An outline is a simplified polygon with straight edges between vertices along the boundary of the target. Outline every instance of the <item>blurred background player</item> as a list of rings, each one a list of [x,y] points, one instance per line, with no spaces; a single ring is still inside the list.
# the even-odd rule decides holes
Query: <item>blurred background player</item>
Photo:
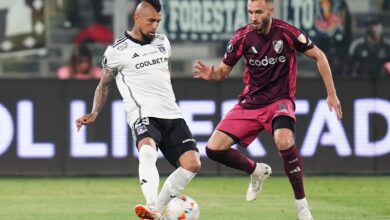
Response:
[[[383,27],[379,19],[375,18],[370,18],[366,23],[366,29],[365,36],[354,40],[351,45],[349,53],[351,61],[349,68],[348,74],[351,74],[352,76],[375,77],[379,76],[384,64],[390,60],[390,39],[383,36]]]
[[[194,67],[194,77],[205,80],[222,80],[226,79],[239,59],[244,55],[246,66],[244,77],[245,87],[239,98],[239,103],[234,106],[217,126],[206,147],[206,153],[211,159],[233,168],[244,171],[251,175],[251,179],[246,197],[247,201],[254,201],[261,191],[262,185],[272,172],[269,165],[253,161],[231,147],[235,142],[246,148],[264,129],[272,134],[276,145],[284,162],[284,168],[294,191],[298,220],[313,220],[305,195],[303,182],[302,163],[299,152],[294,143],[295,117],[295,101],[297,66],[296,61],[296,51],[301,52],[315,61],[326,87],[327,95],[327,102],[330,111],[335,110],[339,120],[342,116],[341,106],[337,96],[327,58],[321,50],[313,44],[306,34],[295,27],[273,17],[275,8],[273,0],[248,0],[247,9],[251,23],[237,30],[228,44],[224,58],[219,67],[207,66],[199,61]]]
[[[79,45],[74,45],[70,59],[69,64],[61,67],[57,71],[57,77],[62,80],[71,79],[85,80],[92,79],[100,79],[102,74],[101,68],[93,64],[93,60],[91,51],[89,49],[86,44],[77,44]]]
[[[194,177],[200,168],[200,160],[195,141],[189,129],[175,100],[170,79],[170,71],[168,61],[171,54],[171,49],[169,41],[166,36],[156,33],[158,25],[161,20],[161,6],[159,0],[144,0],[137,6],[134,16],[134,28],[130,31],[126,31],[124,36],[116,40],[114,44],[109,46],[104,54],[103,63],[103,75],[95,93],[93,108],[90,114],[85,115],[76,120],[77,128],[93,123],[106,102],[110,87],[110,83],[115,79],[119,90],[122,96],[128,117],[128,122],[136,139],[136,144],[139,151],[139,178],[142,191],[146,200],[146,205],[136,205],[135,210],[136,215],[141,219],[161,219],[161,212],[171,199],[177,196]],[[157,157],[157,148],[161,150],[166,159],[177,169],[169,175],[158,195],[159,175],[156,165]]]

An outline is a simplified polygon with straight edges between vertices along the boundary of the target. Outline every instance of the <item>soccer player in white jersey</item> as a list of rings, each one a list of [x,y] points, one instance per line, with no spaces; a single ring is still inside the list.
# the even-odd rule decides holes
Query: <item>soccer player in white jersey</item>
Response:
[[[99,84],[96,89],[91,113],[85,115],[76,120],[78,130],[84,125],[88,125],[94,122],[105,104],[110,90],[110,83],[115,79],[118,88],[122,97],[127,115],[127,121],[132,130],[139,153],[139,178],[143,194],[146,200],[146,205],[136,205],[135,210],[136,215],[141,219],[162,219],[161,212],[171,199],[179,194],[195,176],[199,169],[201,164],[196,143],[189,129],[175,100],[170,79],[170,69],[168,63],[171,53],[170,43],[166,36],[155,32],[161,19],[161,5],[159,0],[144,0],[138,4],[134,16],[134,26],[132,30],[127,32],[105,51],[103,61],[103,74]],[[177,168],[166,180],[159,194],[159,174],[156,166],[157,154],[157,149],[160,149],[166,159]]]

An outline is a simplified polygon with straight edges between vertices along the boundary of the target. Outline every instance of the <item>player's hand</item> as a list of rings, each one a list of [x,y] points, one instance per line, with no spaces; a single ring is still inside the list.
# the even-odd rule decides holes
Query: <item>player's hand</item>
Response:
[[[342,114],[342,108],[339,100],[337,96],[338,95],[329,95],[327,98],[327,103],[330,111],[332,112],[333,110],[334,109],[336,113],[338,121],[339,120],[341,120],[343,115]]]
[[[194,78],[206,80],[212,80],[213,78],[213,73],[215,73],[215,65],[213,65],[210,67],[209,67],[200,61],[199,61],[194,65],[193,78]]]
[[[94,121],[95,121],[97,117],[97,113],[89,113],[91,114],[87,114],[77,119],[76,122],[77,131],[79,131],[82,126],[84,125],[88,125],[92,123],[94,123]]]

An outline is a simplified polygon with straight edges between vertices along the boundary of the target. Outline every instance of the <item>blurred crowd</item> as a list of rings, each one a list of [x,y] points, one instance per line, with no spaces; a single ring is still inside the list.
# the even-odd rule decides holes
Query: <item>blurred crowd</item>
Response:
[[[361,13],[350,9],[356,5],[350,4],[352,0],[316,0],[320,8],[316,15],[316,35],[309,35],[316,44],[326,53],[335,77],[390,77],[390,0],[369,0],[372,7]],[[114,40],[115,36],[113,19],[114,1],[124,1],[131,6],[135,6],[139,0],[56,0],[55,5],[62,14],[61,22],[58,26],[64,31],[68,30],[73,33],[69,45],[68,58],[61,59],[59,63],[50,66],[56,66],[56,74],[59,79],[98,79],[101,73],[100,66],[102,51],[97,52],[90,49],[99,44],[98,48],[104,48]],[[1,9],[7,6],[7,1],[0,4],[0,42],[1,48],[6,48],[9,43],[6,39],[6,26],[12,24],[5,21],[9,13]],[[31,0],[17,0],[8,2],[18,2],[25,4],[25,8],[31,7],[36,8],[37,1]],[[226,42],[217,42],[218,48],[225,48]],[[128,7],[128,15],[132,14],[134,8]],[[175,51],[175,45],[182,43],[173,41],[172,46]],[[5,70],[1,70],[2,64],[0,63],[0,78]],[[1,58],[5,55],[0,53],[0,62],[6,63]],[[131,27],[131,16],[126,23]],[[34,21],[35,15],[41,13],[32,11]],[[198,46],[199,42],[195,42],[193,46]],[[305,68],[304,64],[297,68]]]
[[[374,18],[367,21],[365,35],[362,37],[354,40],[351,45],[349,51],[349,61],[345,73],[354,76],[361,76],[372,77],[390,75],[389,67],[390,63],[390,39],[383,35],[383,27],[380,20]]]
[[[348,5],[345,0],[320,0],[320,5],[321,9],[318,17],[317,26],[328,34],[322,35],[314,38],[315,43],[325,52],[328,58],[334,75],[344,77],[364,77],[375,78],[383,76],[390,76],[390,39],[388,36],[389,32],[384,33],[384,28],[382,23],[385,18],[380,18],[380,11],[383,14],[389,14],[390,1],[377,1],[378,5],[378,9],[361,17],[358,21],[353,21],[356,23],[361,23],[364,30],[362,35],[360,36],[354,32],[352,22],[353,24],[351,13]]]

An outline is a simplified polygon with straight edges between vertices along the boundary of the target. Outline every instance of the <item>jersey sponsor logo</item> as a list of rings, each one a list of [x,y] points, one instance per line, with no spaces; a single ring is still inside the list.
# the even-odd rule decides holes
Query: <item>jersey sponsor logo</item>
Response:
[[[234,48],[232,43],[230,41],[227,46],[226,50],[228,53],[232,52]]]
[[[117,48],[117,49],[121,51],[125,50],[128,46],[128,43],[126,42],[123,43],[118,45]]]
[[[136,69],[140,69],[145,67],[154,65],[163,63],[165,63],[163,62],[167,60],[163,58],[158,58],[154,59],[146,61],[140,62],[142,63],[137,63],[135,66]]]
[[[183,144],[189,142],[196,142],[195,139],[191,138],[187,139],[186,139],[182,141]]]
[[[283,49],[283,41],[281,40],[277,40],[279,41],[273,41],[273,44],[272,42],[275,51],[278,53],[282,53],[281,52]]]
[[[152,54],[158,53],[158,51],[154,51],[147,53],[143,54],[143,56],[151,55]]]
[[[278,56],[273,58],[273,57],[268,58],[268,56],[265,56],[264,58],[260,60],[256,59],[251,59],[249,60],[249,64],[252,66],[257,66],[261,67],[261,66],[265,67],[269,65],[274,65],[278,63],[282,63],[286,62],[286,60],[285,56]]]

